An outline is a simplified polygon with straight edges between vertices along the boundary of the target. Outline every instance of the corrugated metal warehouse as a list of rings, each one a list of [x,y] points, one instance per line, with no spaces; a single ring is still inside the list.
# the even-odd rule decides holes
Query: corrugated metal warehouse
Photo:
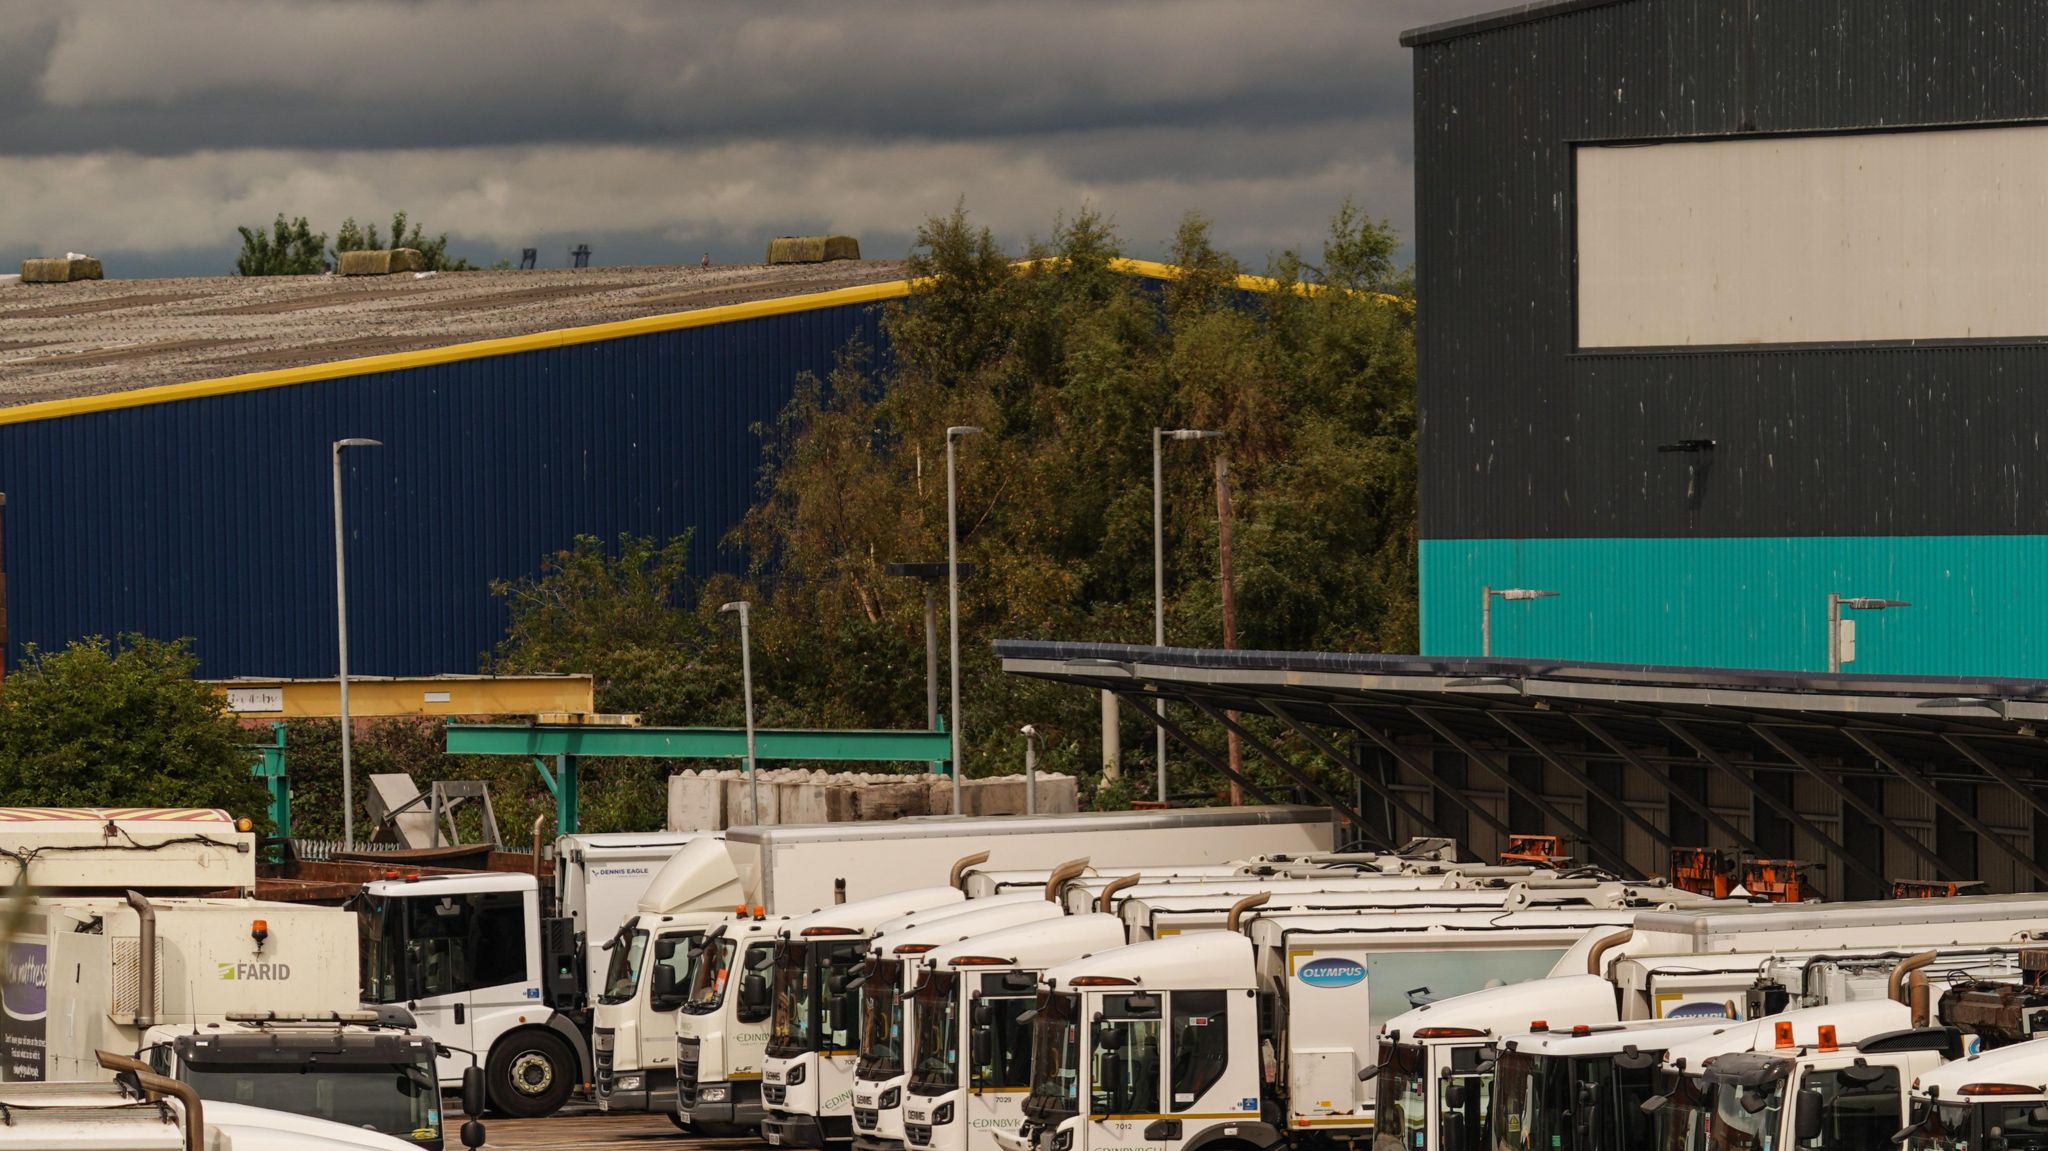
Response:
[[[314,277],[12,287],[0,296],[0,390],[13,400],[72,390],[92,393],[0,409],[0,457],[9,652],[124,631],[194,639],[205,676],[331,677],[336,665],[330,443],[341,437],[374,437],[385,446],[347,453],[343,486],[347,506],[352,671],[404,676],[474,670],[503,633],[505,607],[488,593],[490,581],[526,575],[579,534],[669,536],[692,529],[697,570],[734,562],[718,545],[752,500],[762,446],[753,426],[778,414],[801,372],[825,373],[853,337],[879,348],[879,303],[905,294],[899,265],[866,262],[799,269],[613,269],[583,273],[490,273],[361,281]],[[247,363],[301,365],[225,376]],[[330,363],[394,345],[412,350]]]
[[[1897,674],[2048,676],[2048,600],[2031,585],[2048,564],[2048,493],[2041,488],[2048,336],[2048,104],[2048,7],[2019,0],[1554,0],[1411,32],[1416,110],[1423,646],[1426,654],[1479,654],[1482,587],[1557,590],[1558,597],[1494,605],[1496,655],[1741,668],[1826,669],[1828,594],[1909,601],[1911,607],[1851,613],[1862,630],[1852,670]]]

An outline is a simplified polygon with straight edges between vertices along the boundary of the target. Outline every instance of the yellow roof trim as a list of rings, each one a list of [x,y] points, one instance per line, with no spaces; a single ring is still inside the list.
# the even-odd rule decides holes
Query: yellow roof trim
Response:
[[[0,408],[0,425],[31,422],[373,374],[798,313],[806,311],[900,299],[910,295],[910,280],[896,280],[825,291],[501,338],[452,344],[423,350],[342,360],[289,368]],[[1118,258],[1109,262],[1118,271],[1158,280],[1179,279],[1181,268],[1159,262]],[[1281,285],[1267,277],[1239,275],[1234,284],[1245,292],[1272,292]],[[1310,295],[1324,290],[1322,285],[1296,284],[1294,290]],[[1406,301],[1382,293],[1382,301],[1406,306]]]

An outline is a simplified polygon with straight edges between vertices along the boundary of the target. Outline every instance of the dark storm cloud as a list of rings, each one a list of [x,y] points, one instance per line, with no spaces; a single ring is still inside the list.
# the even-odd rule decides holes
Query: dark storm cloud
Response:
[[[1348,193],[1404,227],[1408,220],[1410,58],[1396,40],[1402,29],[1494,6],[1485,0],[877,0],[856,4],[715,0],[504,0],[147,0],[0,1],[0,244],[88,241],[157,253],[277,211],[369,214],[399,204],[479,245],[507,250],[538,235],[611,235],[617,256],[705,245],[733,258],[799,222],[898,237],[960,196],[1010,240],[1087,200],[1115,214],[1134,243],[1156,240],[1183,209],[1202,209],[1247,257],[1320,234],[1322,216]],[[55,179],[74,180],[61,203],[22,204]]]

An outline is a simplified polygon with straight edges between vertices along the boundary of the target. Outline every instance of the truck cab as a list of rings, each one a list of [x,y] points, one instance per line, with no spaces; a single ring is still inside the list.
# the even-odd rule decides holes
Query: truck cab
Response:
[[[1030,1019],[1034,1049],[1030,1086],[1021,1109],[1026,1122],[1015,1137],[1000,1136],[997,1144],[1010,1150],[1032,1144],[1041,1151],[1108,1151],[1125,1148],[1153,1151],[1251,1151],[1280,1142],[1285,1131],[1262,1115],[1258,1007],[1251,942],[1235,932],[1207,932],[1115,948],[1055,966],[1044,973]]]
[[[861,1151],[902,1151],[904,1143],[903,1099],[911,1064],[915,1059],[916,1017],[911,995],[932,971],[927,956],[940,947],[1011,926],[1060,918],[1062,906],[1028,891],[944,906],[883,923],[870,940],[870,955],[857,978],[860,992],[860,1034],[853,1083],[853,1146]]]
[[[160,1026],[147,1031],[139,1056],[163,1076],[191,1085],[202,1100],[279,1110],[382,1133],[432,1151],[443,1151],[445,1124],[433,1041],[411,1032],[356,1022],[289,1018],[233,1019],[227,1024]]]
[[[1762,1019],[1732,1022],[1702,1038],[1672,1046],[1665,1054],[1659,1092],[1642,1106],[1653,1118],[1653,1139],[1657,1146],[1690,1147],[1697,1151],[1745,1151],[1759,1147],[1884,1147],[1907,1120],[1907,1084],[1959,1052],[1955,1033],[1943,1029],[1911,1027],[1912,1014],[1904,1004],[1882,999],[1791,1011]],[[1502,1151],[1520,1151],[1537,1143],[1501,1143]]]
[[[771,984],[775,941],[786,920],[769,918],[757,908],[753,914],[733,917],[707,931],[694,945],[698,953],[690,960],[690,987],[676,1015],[676,1115],[682,1126],[706,1134],[734,1134],[751,1131],[762,1119],[762,1054],[767,1043],[772,1004]],[[664,997],[670,989],[671,968],[655,967],[655,991]]]
[[[963,904],[964,895],[956,886],[919,888],[832,907],[786,921],[778,932],[773,955],[773,1014],[763,1067],[765,1111],[761,1124],[763,1138],[775,1145],[815,1147],[852,1138],[853,1067],[859,1054],[859,990],[854,971],[866,961],[872,934],[881,925],[900,917]]]
[[[1669,1048],[1705,1037],[1726,1023],[1720,1020],[1676,1019],[1614,1024],[1580,1024],[1514,1035],[1479,1053],[1478,1076],[1454,1076],[1432,1093],[1435,1110],[1383,1111],[1376,1141],[1408,1131],[1407,1148],[1430,1146],[1449,1151],[1476,1151],[1500,1146],[1539,1147],[1547,1151],[1633,1151],[1650,1146],[1654,1122],[1641,1106],[1659,1091],[1658,1063]],[[1398,1091],[1388,1082],[1380,1088],[1383,1106],[1401,1099],[1421,1103],[1422,1090]]]
[[[999,1151],[997,1135],[1015,1135],[1023,1122],[1021,1105],[1030,1086],[1030,1060],[1038,976],[1047,968],[1124,945],[1121,921],[1109,914],[1085,913],[1001,929],[937,948],[923,956],[930,973],[912,994],[913,1043],[902,1111],[906,1144],[915,1151]]]
[[[439,1059],[439,1078],[444,1087],[457,1084],[473,1050],[482,1061],[492,1105],[513,1118],[546,1115],[558,1109],[592,1066],[587,1044],[577,1023],[550,1005],[550,974],[568,963],[567,979],[576,980],[574,952],[543,958],[539,883],[523,873],[485,872],[375,881],[364,886],[356,901],[363,1003],[403,1006],[416,1017],[421,1032],[449,1051]]]
[[[592,1039],[597,1103],[601,1110],[674,1110],[676,1013],[690,987],[690,961],[703,934],[727,918],[744,899],[736,871],[721,839],[703,836],[680,847],[654,871],[632,910],[606,944],[589,950],[606,963],[602,978],[595,983]],[[658,994],[649,970],[667,967],[666,992]]]
[[[1905,1151],[2035,1151],[2048,1146],[2048,1054],[2048,1038],[1991,1049],[1921,1072],[1910,1086],[1908,1123],[1898,1134]]]

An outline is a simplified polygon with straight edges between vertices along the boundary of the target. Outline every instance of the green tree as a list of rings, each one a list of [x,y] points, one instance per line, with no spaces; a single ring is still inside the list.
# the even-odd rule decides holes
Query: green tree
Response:
[[[428,238],[420,225],[414,222],[407,233],[408,214],[402,210],[395,213],[391,222],[389,235],[391,248],[411,248],[422,252],[427,270],[442,271],[474,270],[476,266],[465,258],[448,256],[448,238],[445,232]],[[356,250],[380,250],[386,247],[374,222],[361,227],[353,217],[348,217],[337,232],[332,255],[338,266],[339,253]]]
[[[691,609],[693,586],[688,574],[688,534],[658,544],[650,538],[623,535],[612,549],[593,536],[578,536],[571,547],[548,557],[536,575],[493,583],[491,592],[507,601],[510,619],[506,636],[487,661],[498,673],[587,673],[595,675],[596,704],[600,711],[640,713],[654,723],[706,722],[703,712],[723,708],[723,674],[704,674],[698,656],[717,645],[714,629]]]
[[[192,678],[198,663],[185,642],[169,643],[127,634],[115,643],[93,636],[52,654],[28,648],[19,671],[7,679],[0,701],[0,805],[222,807],[267,829],[267,790],[252,775],[252,741],[227,712],[217,690]]]
[[[1409,652],[1416,649],[1414,311],[1393,231],[1347,202],[1313,256],[1285,252],[1258,281],[1212,242],[1208,221],[1190,214],[1171,241],[1177,277],[1160,286],[1117,270],[1122,242],[1107,219],[1087,207],[1058,223],[1021,266],[960,208],[924,224],[908,261],[914,289],[882,319],[891,352],[885,364],[853,345],[825,378],[801,380],[794,399],[770,426],[756,503],[728,543],[747,557],[745,576],[712,575],[691,599],[681,561],[646,543],[608,556],[587,540],[519,589],[501,667],[599,672],[601,699],[672,722],[736,723],[740,665],[728,629],[712,626],[709,604],[752,599],[756,701],[764,725],[910,728],[923,724],[923,587],[885,574],[888,563],[946,556],[945,429],[959,424],[986,430],[959,447],[960,556],[977,570],[961,587],[967,775],[1018,770],[1020,724],[1031,722],[1043,736],[1041,768],[1096,776],[1100,713],[1090,693],[1002,674],[988,644],[997,637],[1150,642],[1152,601],[1151,427],[1188,426],[1221,430],[1222,441],[1171,447],[1164,487],[1168,634],[1176,644],[1220,644],[1214,457],[1230,456],[1240,647]],[[1126,768],[1147,775],[1152,729],[1126,710]],[[1213,789],[1221,782],[1190,754],[1175,759],[1176,788]],[[1149,789],[1126,783],[1092,789],[1095,805],[1118,805]],[[1313,770],[1333,771],[1256,719],[1248,721]],[[1181,717],[1214,747],[1221,733],[1198,717]],[[1287,791],[1269,765],[1249,760],[1250,773]]]
[[[318,274],[327,269],[323,254],[327,234],[312,232],[305,217],[301,216],[289,222],[280,212],[268,234],[260,228],[237,227],[244,243],[235,265],[236,274],[243,276],[298,275]]]

